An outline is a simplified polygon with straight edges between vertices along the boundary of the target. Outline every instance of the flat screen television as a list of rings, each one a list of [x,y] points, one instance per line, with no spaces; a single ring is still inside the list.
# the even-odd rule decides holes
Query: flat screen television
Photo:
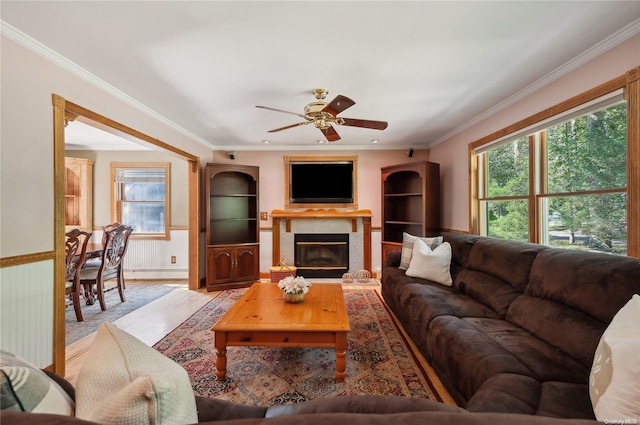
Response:
[[[347,204],[351,205],[355,203],[355,165],[353,160],[323,160],[303,161],[291,160],[289,164],[289,191],[289,204],[294,206],[300,204]]]

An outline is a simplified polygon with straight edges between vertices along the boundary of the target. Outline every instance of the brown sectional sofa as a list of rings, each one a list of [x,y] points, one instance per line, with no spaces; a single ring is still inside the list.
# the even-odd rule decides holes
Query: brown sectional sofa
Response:
[[[297,425],[303,423],[307,425],[343,424],[358,425],[387,425],[391,424],[414,425],[449,425],[454,423],[458,425],[510,425],[515,423],[525,425],[595,425],[595,421],[585,420],[571,421],[526,415],[495,413],[472,413],[460,408],[429,400],[408,398],[397,396],[365,396],[332,397],[294,404],[278,405],[268,407],[245,405],[203,397],[196,396],[196,404],[199,424],[234,425]],[[3,425],[25,425],[29,424],[48,425],[96,425],[96,423],[62,415],[28,413],[15,411],[1,410],[0,421]],[[47,374],[60,384],[73,399],[76,393],[72,385],[62,378],[52,373]]]
[[[594,418],[588,387],[588,380],[595,351],[601,336],[617,311],[636,293],[640,293],[640,260],[633,258],[547,247],[529,243],[454,233],[443,233],[444,241],[451,244],[452,252],[451,271],[453,286],[449,287],[418,278],[409,277],[399,268],[401,252],[389,251],[382,272],[382,293],[385,300],[458,404],[473,412],[502,412],[565,418]]]

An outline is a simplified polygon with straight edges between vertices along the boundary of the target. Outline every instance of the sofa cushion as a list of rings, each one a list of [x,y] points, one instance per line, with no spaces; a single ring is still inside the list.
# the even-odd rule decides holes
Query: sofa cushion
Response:
[[[518,297],[522,292],[504,281],[490,274],[467,269],[463,269],[456,275],[456,281],[458,289],[464,288],[463,292],[474,299],[491,308],[500,316],[504,317],[512,301]]]
[[[531,266],[538,252],[547,248],[541,246],[528,243],[490,238],[484,238],[475,241],[468,254],[467,267],[456,271],[454,275],[454,286],[461,292],[492,308],[495,312],[504,317],[509,307],[510,303],[522,293],[527,283]]]
[[[406,330],[414,328],[426,331],[431,320],[436,317],[446,315],[460,317],[481,317],[500,318],[493,310],[471,298],[463,294],[456,292],[449,287],[437,284],[418,281],[406,284],[402,289],[398,290],[398,304],[395,309],[397,311],[396,315],[401,318]],[[424,342],[415,332],[412,337]]]
[[[443,236],[431,237],[420,237],[404,232],[403,235],[403,240],[401,254],[401,261],[399,267],[402,270],[406,270],[409,266],[413,251],[415,241],[419,239],[423,241],[430,249],[434,249],[443,242]]]
[[[451,232],[445,232],[442,234],[443,240],[450,243],[452,250],[452,265],[456,265],[462,268],[467,268],[468,266],[469,256],[475,242],[482,238],[480,236]]]
[[[452,286],[452,281],[450,273],[451,249],[449,243],[443,243],[432,250],[423,240],[417,239],[414,245],[412,257],[408,269],[405,271],[407,276],[425,279],[447,286]]]
[[[501,280],[518,290],[523,291],[529,280],[529,276],[532,264],[539,252],[549,248],[540,245],[524,242],[491,238],[485,238],[477,240],[470,251],[467,268],[473,270],[485,273]],[[466,288],[461,289],[466,292]]]
[[[589,369],[575,359],[521,328],[501,319],[473,318],[465,318],[464,320],[478,331],[509,353],[530,371],[530,375],[541,382],[554,381],[577,383],[586,386]]]
[[[582,384],[548,381],[550,382],[542,382],[537,412],[536,410],[536,415],[564,418],[594,419],[594,415],[590,408],[591,407],[588,395],[587,384]]]
[[[482,385],[465,406],[470,412],[517,412],[530,415],[536,415],[548,417],[594,419],[586,392],[586,385],[550,381],[542,383],[531,377],[513,374],[504,373],[493,376]]]
[[[603,323],[580,311],[554,301],[542,298],[533,297],[524,293],[512,302],[506,316],[506,320],[521,327],[582,363],[586,367],[590,367],[599,338],[605,327]]]
[[[0,404],[2,410],[13,410],[40,413],[48,413],[62,415],[74,415],[75,403],[63,388],[41,370],[29,362],[6,351],[0,350]]]
[[[433,365],[438,365],[438,372],[446,374],[457,387],[458,391],[464,398],[469,399],[492,376],[502,373],[509,373],[533,377],[535,375],[511,353],[497,343],[489,336],[482,333],[471,323],[467,320],[451,316],[440,316],[433,319],[430,323],[426,342],[423,347],[426,351],[427,360]]]
[[[526,293],[532,296],[552,300],[583,312],[606,324],[610,323],[614,316],[629,300],[631,294],[640,292],[640,259],[601,253],[587,252],[562,249],[550,249],[540,252],[532,266],[530,280]]]
[[[489,378],[474,394],[465,406],[468,411],[475,412],[518,412],[523,414],[532,415],[536,414],[541,387],[540,382],[534,378],[517,374],[505,373],[500,373]]]
[[[182,367],[157,351],[110,323],[105,322],[100,325],[92,346],[78,375],[76,389],[77,417],[105,424],[157,424],[194,423],[198,421],[195,399],[188,375]]]
[[[512,302],[506,315],[506,319],[522,327],[583,363],[586,367],[591,367],[596,347],[604,330],[613,317],[629,299],[631,294],[640,292],[640,260],[632,258],[600,253],[582,252],[564,249],[549,249],[540,252],[532,266],[530,280],[523,295]]]
[[[640,419],[640,364],[638,360],[640,355],[640,295],[634,294],[631,299],[616,315],[603,334],[596,351],[590,378],[589,392],[596,418],[601,421],[613,420],[623,418]]]

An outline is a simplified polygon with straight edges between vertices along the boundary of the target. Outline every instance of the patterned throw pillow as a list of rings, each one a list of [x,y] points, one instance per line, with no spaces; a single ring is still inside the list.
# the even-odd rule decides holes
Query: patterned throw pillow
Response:
[[[143,425],[150,424],[161,425],[198,423],[195,398],[187,372],[177,363],[111,323],[103,321],[98,330],[92,346],[78,375],[76,390],[76,417],[103,424],[126,425]]]
[[[407,270],[409,266],[411,260],[414,244],[417,239],[421,239],[432,250],[439,246],[443,241],[443,236],[433,237],[418,237],[405,232],[403,234],[403,241],[401,255],[401,261],[399,269],[403,270]]]
[[[73,401],[69,396],[60,386],[37,367],[23,359],[5,351],[0,350],[0,405],[3,410],[12,410],[37,413],[46,413],[73,416],[75,405]]]
[[[621,423],[637,423],[640,419],[640,364],[639,360],[640,346],[640,295],[634,294],[631,299],[614,317],[602,336],[596,350],[589,380],[589,390],[596,420],[608,423],[613,423],[617,421]]]

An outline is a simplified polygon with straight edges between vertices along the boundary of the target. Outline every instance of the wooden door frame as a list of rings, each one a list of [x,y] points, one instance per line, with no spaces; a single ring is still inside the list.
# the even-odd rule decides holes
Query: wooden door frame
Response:
[[[58,95],[52,94],[53,112],[53,155],[54,177],[54,243],[55,247],[54,270],[53,370],[61,376],[65,375],[65,249],[65,201],[64,197],[65,183],[65,125],[80,116],[89,119],[110,128],[115,133],[126,139],[141,141],[156,150],[186,160],[188,165],[188,247],[189,251],[188,286],[190,290],[198,290],[200,283],[199,202],[200,158],[147,135],[73,103]]]

